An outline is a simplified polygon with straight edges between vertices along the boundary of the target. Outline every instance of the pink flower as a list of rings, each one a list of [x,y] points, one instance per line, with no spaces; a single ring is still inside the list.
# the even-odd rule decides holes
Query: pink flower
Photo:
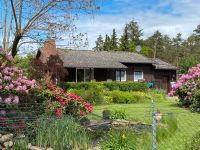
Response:
[[[11,105],[11,97],[9,97],[5,99],[4,102],[4,103],[9,105],[10,103]]]
[[[4,102],[3,101],[1,96],[0,99],[0,103]]]
[[[14,96],[13,101],[14,104],[18,104],[19,102],[19,97],[18,96]]]
[[[4,89],[8,91],[10,90],[9,86],[5,86]]]
[[[6,111],[5,110],[1,110],[0,113],[1,115],[5,115],[6,113]]]

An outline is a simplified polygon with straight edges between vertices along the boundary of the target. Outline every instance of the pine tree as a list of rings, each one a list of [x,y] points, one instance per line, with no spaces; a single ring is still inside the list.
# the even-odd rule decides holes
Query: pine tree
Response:
[[[110,44],[111,48],[112,51],[116,51],[118,49],[117,42],[117,37],[115,29],[113,29],[113,34],[112,32]]]
[[[105,42],[104,40],[103,50],[106,51],[111,51],[111,42],[110,38],[106,33]]]
[[[93,49],[96,51],[103,51],[104,49],[104,43],[103,38],[100,34],[99,36],[96,41],[95,40],[96,45]]]
[[[127,29],[129,41],[130,43],[134,43],[131,45],[140,45],[141,43],[140,37],[143,35],[142,30],[139,29],[139,26],[137,22],[133,20],[131,21],[127,24]]]
[[[127,46],[129,46],[128,35],[128,31],[127,24],[124,29],[123,35],[121,36],[120,41],[120,51],[129,51],[129,47]]]

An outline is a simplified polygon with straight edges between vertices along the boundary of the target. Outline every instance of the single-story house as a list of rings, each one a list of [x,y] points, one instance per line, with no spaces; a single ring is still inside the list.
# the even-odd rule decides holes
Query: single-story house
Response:
[[[40,49],[40,59],[45,62],[50,55],[59,55],[62,60],[64,64],[64,67],[68,70],[68,74],[65,79],[66,82],[85,82],[93,80],[98,81],[132,81],[136,82],[141,81],[151,82],[155,88],[159,88],[169,90],[170,86],[170,82],[176,81],[176,71],[177,67],[170,64],[159,59],[154,59],[145,57],[137,53],[120,51],[103,51],[81,50],[70,50],[66,49],[56,48],[56,45],[54,41],[49,41],[44,44],[44,47]]]

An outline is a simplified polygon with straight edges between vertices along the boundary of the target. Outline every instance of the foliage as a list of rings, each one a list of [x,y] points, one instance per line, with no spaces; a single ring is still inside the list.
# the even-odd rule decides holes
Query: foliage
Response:
[[[183,74],[179,79],[178,82],[177,82],[172,85],[172,89],[168,95],[170,96],[177,95],[178,95],[180,100],[181,104],[187,107],[191,106],[192,102],[193,96],[197,87],[197,83],[199,82],[200,68],[200,64],[197,64],[197,66],[193,67],[188,70],[187,74]],[[197,97],[199,96],[197,95],[196,95]]]
[[[192,138],[192,139],[187,145],[186,143],[186,147],[185,150],[199,150],[200,148],[200,132],[197,132]]]
[[[112,150],[135,150],[136,148],[136,136],[134,132],[129,129],[114,129],[110,131],[107,136],[105,136],[102,140],[100,144],[102,149],[103,150],[109,150],[107,149]]]
[[[138,103],[150,101],[150,96],[142,92],[129,92],[115,91],[112,91],[108,92],[105,94],[111,97],[112,97],[113,104],[114,103],[123,103],[125,104],[130,103],[128,104],[133,103]]]
[[[113,119],[126,119],[127,117],[125,111],[126,110],[120,110],[114,109],[116,110],[111,110],[110,113],[110,118]]]
[[[29,70],[30,74],[30,77],[36,79],[38,82],[47,84],[48,83],[51,81],[56,84],[63,82],[66,75],[68,73],[66,69],[64,68],[63,63],[63,62],[58,55],[51,55],[46,63],[41,61],[41,60],[37,58],[33,58],[31,61],[31,66]]]
[[[163,117],[162,117],[161,121],[157,126],[157,130],[156,135],[157,133],[156,139],[159,143],[160,142],[164,139],[165,139],[169,137],[178,129],[178,125],[177,120],[173,115],[174,114],[169,114],[167,115]]]
[[[23,70],[23,72],[29,79],[30,77],[31,72],[29,72],[31,65],[31,61],[33,58],[34,57],[33,54],[29,53],[25,56],[16,55],[18,56],[16,56],[12,63],[14,67],[15,66],[19,68],[19,69]]]
[[[123,33],[120,39],[120,43],[119,48],[120,51],[129,51],[129,44],[128,33],[128,29],[127,24],[124,29]]]
[[[24,128],[24,117],[26,116],[24,107],[23,106],[24,103],[31,103],[27,97],[29,96],[30,91],[34,89],[36,85],[36,81],[34,80],[28,80],[26,76],[24,76],[22,70],[21,70],[16,67],[14,67],[10,66],[12,59],[8,56],[4,50],[0,50],[0,61],[5,62],[0,64],[0,121],[1,127],[5,130],[14,130],[18,131]],[[13,118],[18,117],[17,121]]]
[[[89,139],[87,134],[84,128],[75,122],[75,120],[71,117],[63,117],[62,119],[58,119],[54,118],[50,119],[41,118],[39,126],[37,127],[36,134],[35,144],[38,146],[47,148],[50,147],[57,150],[61,150],[79,149],[85,149],[89,148]]]
[[[198,64],[198,58],[195,56],[191,55],[191,56],[184,57],[180,62],[179,64],[179,68],[178,73],[182,74],[187,73],[188,69]]]
[[[147,90],[147,85],[145,83],[141,82],[81,82],[77,83],[73,82],[67,82],[63,84],[63,88],[66,89],[71,89],[69,88],[76,89],[82,89],[86,90],[96,88],[98,87],[100,91],[101,90],[106,89],[110,91],[116,90],[125,91],[143,91],[143,92]]]
[[[54,115],[59,118],[66,114],[70,115],[74,117],[82,117],[87,113],[92,111],[93,107],[87,102],[83,100],[81,96],[79,96],[74,93],[66,93],[63,89],[56,87],[52,84],[49,84],[43,91],[43,93],[42,93],[45,97],[47,101],[47,113],[50,115]]]
[[[103,37],[100,35],[99,36],[96,41],[95,40],[96,45],[93,49],[96,51],[103,51],[104,45]]]
[[[192,96],[192,101],[191,104],[192,102],[191,106],[191,110],[194,111],[200,112],[200,93],[199,82],[197,88],[197,89],[194,93],[193,98]]]

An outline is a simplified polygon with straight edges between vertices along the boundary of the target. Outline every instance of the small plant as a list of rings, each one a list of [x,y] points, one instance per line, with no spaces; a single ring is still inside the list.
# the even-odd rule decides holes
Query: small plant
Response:
[[[77,124],[73,118],[71,117],[64,117],[60,119],[53,118],[49,119],[41,118],[39,125],[36,130],[36,134],[35,143],[36,146],[45,147],[45,148],[50,147],[56,150],[62,150],[66,149],[66,147],[74,149],[85,149],[89,148],[89,139],[87,134],[85,130],[81,125]]]
[[[114,129],[110,131],[109,131],[108,135],[107,135],[101,140],[100,145],[102,150],[135,150],[136,148],[136,136],[134,132],[132,130],[128,129]]]
[[[190,141],[188,145],[186,145],[186,150],[199,150],[200,148],[200,131],[196,133],[194,137],[193,135],[191,142]]]
[[[110,113],[110,118],[113,119],[126,119],[127,117],[126,112],[125,114],[125,110],[111,110]]]

